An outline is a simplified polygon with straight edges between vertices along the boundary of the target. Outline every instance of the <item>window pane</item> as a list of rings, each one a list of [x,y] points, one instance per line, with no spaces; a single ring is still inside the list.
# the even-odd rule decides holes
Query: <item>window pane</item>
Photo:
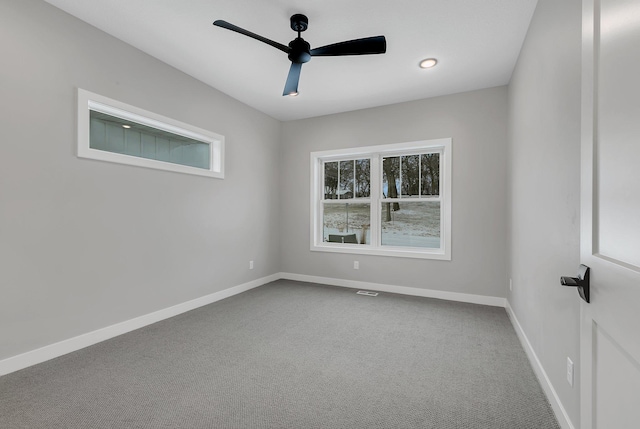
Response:
[[[338,162],[326,162],[324,165],[324,199],[337,199],[338,168]]]
[[[106,123],[99,121],[94,121],[92,118],[90,126],[90,139],[91,147],[100,150],[107,151],[107,127]]]
[[[355,181],[356,195],[357,198],[366,198],[370,197],[370,159],[360,159],[355,161],[356,167]]]
[[[338,203],[323,203],[323,240],[326,242],[332,242],[360,244],[370,244],[370,204]]]
[[[134,156],[141,157],[142,153],[141,140],[142,133],[136,130],[128,129],[124,129],[125,145],[124,153],[128,155]]]
[[[134,122],[91,110],[90,115],[90,137],[89,148],[115,153],[156,160],[205,169],[209,169],[211,150],[210,144]]]
[[[156,144],[156,152],[155,159],[162,161],[169,161],[170,157],[170,140],[163,138],[155,138]]]
[[[419,196],[420,178],[419,165],[420,159],[420,155],[411,155],[409,156],[402,156],[401,164],[402,168],[402,196]]]
[[[436,201],[418,202],[381,203],[382,214],[381,235],[382,245],[406,247],[440,248],[440,202]]]
[[[440,154],[436,153],[432,153],[430,154],[425,154],[421,155],[421,170],[422,184],[421,195],[439,195],[439,181],[440,173],[439,169],[440,163]]]
[[[354,163],[353,159],[348,161],[343,161],[339,162],[340,176],[339,199],[350,199],[354,197]]]
[[[400,176],[400,157],[383,157],[383,196],[386,198],[397,198],[399,194]]]

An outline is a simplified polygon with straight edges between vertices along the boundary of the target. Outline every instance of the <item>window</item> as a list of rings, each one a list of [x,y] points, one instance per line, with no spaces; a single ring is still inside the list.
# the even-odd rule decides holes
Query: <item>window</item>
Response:
[[[425,141],[331,151],[311,153],[311,250],[451,260],[451,138]]]
[[[113,100],[79,89],[78,94],[78,156],[86,158],[218,178],[224,178],[224,137],[214,133]]]

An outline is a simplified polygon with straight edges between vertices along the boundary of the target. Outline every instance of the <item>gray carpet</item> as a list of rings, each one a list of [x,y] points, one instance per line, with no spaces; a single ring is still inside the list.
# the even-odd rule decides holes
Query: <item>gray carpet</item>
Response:
[[[250,291],[4,377],[0,377],[0,427],[9,429],[64,428],[338,428],[537,429],[560,428],[531,368],[504,309],[383,293],[376,297],[355,295],[355,290],[281,280]]]

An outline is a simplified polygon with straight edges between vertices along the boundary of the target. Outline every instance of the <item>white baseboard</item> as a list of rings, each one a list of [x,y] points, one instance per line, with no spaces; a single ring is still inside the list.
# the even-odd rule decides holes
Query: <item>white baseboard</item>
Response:
[[[425,289],[348,280],[288,273],[278,273],[255,280],[176,305],[90,332],[5,359],[0,361],[0,376],[26,368],[109,339],[211,303],[218,301],[279,279],[283,279],[332,285],[337,286],[362,289],[463,302],[502,307],[506,306],[506,299],[502,298]]]
[[[415,296],[433,298],[454,301],[501,307],[506,307],[506,299],[504,298],[469,294],[426,289],[409,287],[340,279],[291,273],[280,273],[280,278],[298,281],[316,283],[350,288],[361,289]]]
[[[515,330],[557,418],[562,429],[575,429],[553,386],[512,309],[509,302],[504,298],[425,289],[365,282],[289,273],[278,273],[258,279],[176,305],[65,340],[0,361],[0,376],[55,358],[177,315],[212,303],[280,279],[324,284],[343,287],[401,294],[494,306],[505,308]]]
[[[89,346],[174,316],[232,296],[279,279],[280,274],[274,274],[198,298],[119,323],[49,345],[12,357],[0,361],[0,376],[40,363]]]
[[[548,399],[560,425],[564,429],[575,429],[563,405],[534,350],[512,309],[509,302],[506,300],[506,310],[519,339],[527,355],[537,377]]]

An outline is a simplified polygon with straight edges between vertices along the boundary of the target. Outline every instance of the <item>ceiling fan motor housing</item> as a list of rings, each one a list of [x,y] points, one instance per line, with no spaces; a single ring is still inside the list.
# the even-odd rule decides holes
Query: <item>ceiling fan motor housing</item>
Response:
[[[296,38],[288,44],[291,49],[288,55],[289,60],[295,63],[301,64],[310,61],[311,57],[310,50],[310,44],[301,38]]]

